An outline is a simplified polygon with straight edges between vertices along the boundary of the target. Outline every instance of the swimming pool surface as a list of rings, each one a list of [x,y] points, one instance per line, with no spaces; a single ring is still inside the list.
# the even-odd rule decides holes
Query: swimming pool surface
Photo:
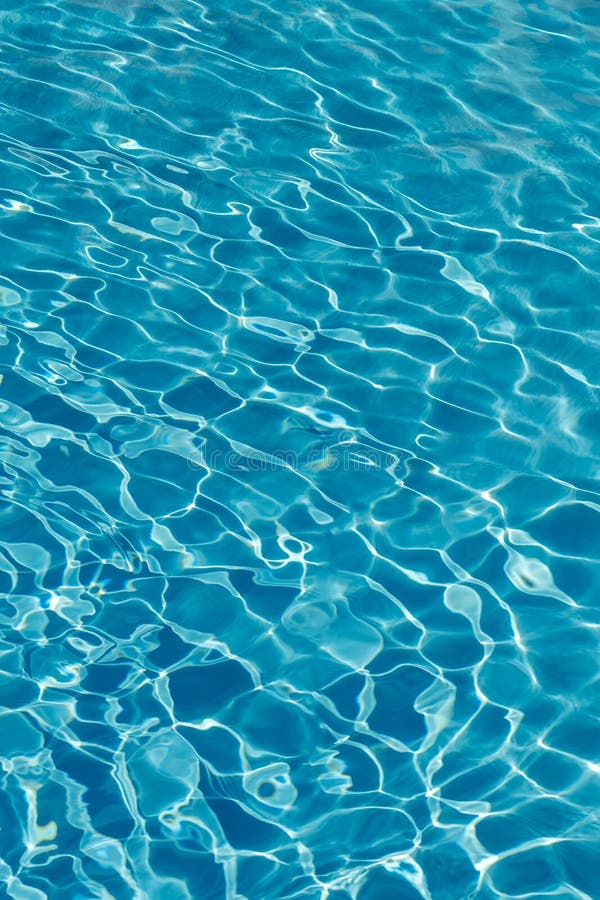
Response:
[[[0,896],[20,900],[507,900],[600,899],[600,2],[596,0],[77,0],[2,0],[0,21]]]

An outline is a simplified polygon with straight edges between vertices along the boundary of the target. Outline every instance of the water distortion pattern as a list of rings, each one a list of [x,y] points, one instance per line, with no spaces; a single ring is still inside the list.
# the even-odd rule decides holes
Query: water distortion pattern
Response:
[[[3,0],[0,15],[0,895],[18,900],[463,900],[600,898],[598,674],[600,353],[600,6],[596,0],[321,0],[210,0],[58,0],[43,3]]]

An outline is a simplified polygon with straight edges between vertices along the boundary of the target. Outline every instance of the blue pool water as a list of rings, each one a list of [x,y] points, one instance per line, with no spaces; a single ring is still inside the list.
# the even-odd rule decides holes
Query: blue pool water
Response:
[[[599,592],[600,588],[600,12],[599,0],[139,0],[3,0],[0,16],[0,492],[0,898],[75,900],[463,900],[600,898]]]

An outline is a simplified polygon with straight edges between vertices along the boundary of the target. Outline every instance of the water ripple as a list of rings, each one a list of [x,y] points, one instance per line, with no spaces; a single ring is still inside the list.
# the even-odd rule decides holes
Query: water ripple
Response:
[[[0,701],[3,804],[0,814],[0,883],[7,898],[336,899],[598,898],[598,611],[600,515],[598,433],[599,58],[600,16],[594,2],[427,0],[419,5],[293,0],[280,9],[268,0],[216,3],[60,0],[42,5],[5,0],[0,17],[0,232],[4,249],[0,277]]]

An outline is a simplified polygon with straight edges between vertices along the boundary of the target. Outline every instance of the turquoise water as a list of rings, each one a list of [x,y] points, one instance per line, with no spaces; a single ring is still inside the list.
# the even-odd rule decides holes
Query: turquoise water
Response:
[[[322,0],[159,0],[56,0],[50,4],[4,0],[0,14],[0,492],[0,897],[127,900],[463,900],[600,898],[599,610],[600,572],[600,4],[595,0]]]

